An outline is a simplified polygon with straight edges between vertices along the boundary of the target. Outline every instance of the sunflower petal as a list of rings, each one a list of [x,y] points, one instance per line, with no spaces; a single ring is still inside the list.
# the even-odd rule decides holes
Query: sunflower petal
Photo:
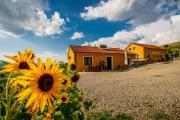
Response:
[[[46,70],[48,70],[51,65],[52,62],[50,58],[47,58],[46,61],[46,65],[45,63],[46,67]]]
[[[32,93],[32,89],[28,88],[24,90],[15,96],[17,99],[18,97],[18,101],[22,100],[26,98]]]
[[[40,108],[41,112],[43,112],[46,104],[47,104],[47,95],[43,95],[43,97],[41,97],[41,104]]]
[[[26,108],[30,106],[37,96],[37,93],[33,93],[30,97],[25,107],[26,107]]]

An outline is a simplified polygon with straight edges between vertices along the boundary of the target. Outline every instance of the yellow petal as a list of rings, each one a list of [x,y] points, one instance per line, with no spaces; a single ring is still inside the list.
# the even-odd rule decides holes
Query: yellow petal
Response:
[[[50,58],[47,58],[46,61],[46,65],[45,63],[46,67],[46,70],[48,70],[51,65],[52,62]]]
[[[30,68],[35,71],[37,71],[38,70],[37,66],[32,63],[29,63]]]
[[[33,93],[30,97],[25,107],[26,107],[26,108],[30,106],[37,96],[37,93]]]
[[[43,71],[44,69],[43,65],[42,60],[41,58],[38,58],[38,69]]]
[[[43,95],[43,97],[41,97],[41,106],[40,107],[42,113],[44,109],[46,104],[47,104],[47,95]]]
[[[17,56],[10,56],[4,55],[5,57],[14,61],[17,62],[19,61]]]
[[[18,101],[22,100],[26,98],[32,93],[32,89],[28,88],[24,90],[15,96],[17,98],[18,96]]]
[[[14,81],[16,85],[17,83],[23,86],[28,86],[29,85],[29,81],[23,80],[18,80]]]

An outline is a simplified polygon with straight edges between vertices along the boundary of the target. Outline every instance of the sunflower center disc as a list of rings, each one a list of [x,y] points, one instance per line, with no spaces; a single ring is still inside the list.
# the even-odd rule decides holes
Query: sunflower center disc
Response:
[[[53,77],[49,74],[45,74],[41,76],[38,81],[38,86],[42,91],[46,92],[50,90],[52,88],[53,84]]]
[[[28,66],[27,62],[21,62],[19,65],[19,69],[27,69],[28,71],[29,67],[29,64]]]
[[[61,83],[64,85],[67,83],[67,80],[63,79],[65,80]]]
[[[66,98],[64,97],[62,97],[62,101],[66,101]]]

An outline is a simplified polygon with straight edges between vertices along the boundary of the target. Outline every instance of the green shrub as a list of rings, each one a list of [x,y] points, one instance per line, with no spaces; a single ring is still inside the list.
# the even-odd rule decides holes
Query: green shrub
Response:
[[[132,117],[124,113],[116,115],[117,116],[113,116],[110,112],[105,112],[104,110],[104,112],[90,113],[89,112],[87,120],[134,120]]]

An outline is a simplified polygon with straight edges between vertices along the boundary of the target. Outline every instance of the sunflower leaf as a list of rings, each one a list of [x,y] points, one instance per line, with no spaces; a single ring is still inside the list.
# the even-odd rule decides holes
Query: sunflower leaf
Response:
[[[9,62],[2,60],[0,60],[0,62],[4,64],[5,65],[9,64]]]
[[[84,102],[84,106],[87,111],[88,109],[89,111],[90,107],[92,107],[92,101],[90,100],[88,100]]]
[[[27,113],[21,112],[19,112],[15,114],[14,119],[15,120],[31,120],[31,115]]]

